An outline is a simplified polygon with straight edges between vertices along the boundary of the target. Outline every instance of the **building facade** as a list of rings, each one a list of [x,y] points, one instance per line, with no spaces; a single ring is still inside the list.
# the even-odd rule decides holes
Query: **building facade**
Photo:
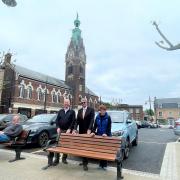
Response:
[[[20,113],[25,114],[29,117],[37,114],[46,112],[51,113],[57,112],[59,109],[63,107],[63,102],[65,98],[70,100],[73,108],[79,108],[80,106],[81,98],[86,98],[88,102],[88,105],[96,109],[98,106],[98,96],[89,89],[86,85],[85,77],[86,73],[86,58],[85,49],[81,35],[81,30],[79,29],[80,23],[78,16],[74,22],[75,27],[72,31],[72,36],[65,57],[66,68],[65,71],[65,81],[25,68],[11,63],[11,53],[7,53],[4,57],[3,62],[0,68],[0,82],[1,86],[0,91],[0,98],[1,104],[0,109],[0,113]]]
[[[168,124],[173,125],[175,120],[178,120],[176,119],[180,118],[180,98],[164,98],[162,99],[155,99],[154,104],[155,116],[158,121],[164,121]]]
[[[117,110],[126,110],[131,113],[131,117],[135,120],[142,120],[144,119],[143,106],[141,105],[132,105],[124,104],[120,104],[116,106]]]

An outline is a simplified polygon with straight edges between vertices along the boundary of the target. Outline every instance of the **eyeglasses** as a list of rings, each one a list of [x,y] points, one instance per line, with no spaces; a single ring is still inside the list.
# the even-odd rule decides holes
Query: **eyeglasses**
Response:
[[[85,104],[87,102],[82,102],[82,104]]]

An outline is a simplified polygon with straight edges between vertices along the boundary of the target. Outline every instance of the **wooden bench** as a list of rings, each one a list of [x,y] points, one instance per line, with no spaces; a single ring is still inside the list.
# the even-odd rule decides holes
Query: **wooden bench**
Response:
[[[62,133],[59,138],[57,145],[49,147],[49,149],[47,146],[46,150],[48,153],[48,165],[43,168],[44,170],[53,165],[53,161],[54,153],[63,153],[75,156],[90,158],[94,159],[112,161],[116,161],[117,165],[117,179],[122,179],[122,166],[121,145],[121,139],[116,137],[107,137],[97,136],[91,137],[90,135],[84,134],[78,134],[74,135],[70,134]]]
[[[9,161],[9,162],[13,162],[19,160],[26,159],[23,157],[21,157],[22,148],[27,144],[27,141],[30,133],[30,129],[29,131],[23,130],[19,136],[15,138],[8,142],[0,142],[1,145],[12,147],[15,151],[16,155],[14,159],[10,160]]]

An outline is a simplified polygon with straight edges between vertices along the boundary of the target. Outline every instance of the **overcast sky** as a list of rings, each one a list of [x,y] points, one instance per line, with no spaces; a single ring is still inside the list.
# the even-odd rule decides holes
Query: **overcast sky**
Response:
[[[18,4],[15,8],[10,8],[6,6],[0,0],[0,51],[8,52],[9,47],[16,55],[12,58],[16,59],[16,64],[27,67],[33,70],[53,76],[63,80],[65,75],[65,55],[71,36],[71,32],[74,27],[73,22],[76,17],[76,12],[78,12],[81,23],[82,36],[86,50],[87,60],[86,82],[88,87],[104,100],[111,102],[114,98],[118,102],[121,98],[123,103],[144,105],[149,96],[159,98],[176,97],[180,97],[180,51],[167,51],[158,47],[154,42],[162,40],[152,24],[152,20],[156,20],[163,33],[175,44],[180,43],[180,15],[179,10],[180,4],[180,0],[168,0],[164,1],[156,0],[75,0],[16,0]]]

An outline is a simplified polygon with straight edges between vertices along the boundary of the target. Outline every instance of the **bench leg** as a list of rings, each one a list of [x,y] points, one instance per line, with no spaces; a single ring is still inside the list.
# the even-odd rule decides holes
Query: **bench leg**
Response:
[[[117,180],[119,180],[123,179],[122,172],[122,161],[118,160],[120,161],[117,161]]]
[[[16,155],[14,159],[10,160],[9,161],[9,162],[13,162],[18,160],[22,160],[26,158],[22,157],[21,156],[21,152],[22,152],[21,148],[16,148],[15,151]]]
[[[53,152],[49,152],[48,157],[48,165],[46,165],[46,166],[42,168],[42,170],[46,170],[47,169],[51,166],[53,165],[53,161],[54,153]]]

